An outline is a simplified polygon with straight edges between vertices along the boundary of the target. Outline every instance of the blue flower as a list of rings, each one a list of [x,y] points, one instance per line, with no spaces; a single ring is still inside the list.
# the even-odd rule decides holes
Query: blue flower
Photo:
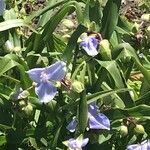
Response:
[[[69,149],[70,150],[78,150],[82,149],[82,147],[86,146],[89,140],[89,138],[85,138],[84,140],[82,135],[81,135],[76,139],[72,138],[67,141],[64,141],[63,144],[66,145]]]
[[[88,109],[88,125],[90,129],[105,129],[110,130],[110,123],[109,119],[104,115],[105,114],[99,113],[98,106],[97,107],[96,102],[92,102],[94,103],[89,104]],[[76,128],[77,124],[77,119],[74,117],[72,121],[71,121],[67,127],[67,128],[70,132],[74,132]]]
[[[150,150],[150,140],[146,140],[144,141],[140,144],[135,144],[127,146],[127,150]]]
[[[66,73],[66,64],[64,62],[60,61],[59,61],[46,68],[35,68],[28,71],[27,72],[32,80],[37,83],[36,87],[35,88],[35,93],[37,94],[40,101],[46,103],[52,100],[57,93],[57,89],[56,88],[53,84],[54,81],[61,81],[64,77]]]
[[[5,9],[6,5],[4,1],[5,0],[0,0],[0,16],[4,14],[3,13]]]
[[[94,56],[98,54],[97,47],[99,42],[97,41],[99,40],[92,36],[88,36],[83,38],[81,43],[80,44],[80,48],[81,46],[83,50],[84,49],[89,56]]]

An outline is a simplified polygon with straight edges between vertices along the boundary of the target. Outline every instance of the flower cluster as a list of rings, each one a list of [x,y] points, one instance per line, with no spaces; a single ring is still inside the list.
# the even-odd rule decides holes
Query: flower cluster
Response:
[[[57,92],[57,90],[53,83],[57,81],[61,81],[65,76],[66,72],[66,65],[64,62],[60,61],[57,62],[50,66],[45,68],[35,68],[28,71],[29,76],[35,83],[36,81],[35,91],[40,101],[46,103],[52,100],[56,94]],[[92,102],[94,103],[89,104],[88,109],[88,127],[91,129],[105,129],[110,130],[110,122],[108,118],[103,114],[99,112],[98,107],[96,104],[96,102]],[[72,138],[67,141],[63,142],[70,150],[79,150],[87,144],[89,140],[88,138],[83,139],[83,136],[81,135],[76,139]],[[70,132],[74,132],[76,130],[77,122],[76,116],[69,124],[67,127],[67,128]],[[90,38],[89,41],[91,40],[91,42],[96,42],[95,39]]]

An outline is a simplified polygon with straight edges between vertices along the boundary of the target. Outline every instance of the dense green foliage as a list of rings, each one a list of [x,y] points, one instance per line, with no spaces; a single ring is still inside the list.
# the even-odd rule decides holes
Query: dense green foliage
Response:
[[[44,2],[40,2],[32,0],[27,1],[21,0],[6,0],[6,9],[0,17],[0,149],[27,150],[37,149],[63,150],[68,148],[62,142],[72,138],[76,138],[81,134],[85,137],[89,137],[89,143],[82,149],[91,150],[105,149],[108,150],[125,150],[127,146],[134,143],[138,143],[150,137],[150,39],[150,15],[148,12],[150,7],[149,1],[141,1],[133,6],[128,3],[123,5],[120,0],[110,0],[106,1],[92,0],[48,0]],[[27,71],[33,68],[44,68],[59,60],[66,62],[67,66],[67,72],[64,80],[56,84],[58,92],[54,99],[48,103],[41,103],[35,92],[33,82],[27,73]],[[100,111],[108,117],[110,121],[110,130],[97,129],[87,129],[88,119],[88,104],[97,100]],[[100,38],[100,42],[98,46],[98,55],[91,57],[80,47],[83,33],[93,34]],[[65,128],[76,115],[79,124],[75,133],[71,133]],[[26,93],[21,99],[17,99],[15,95],[21,87]],[[138,14],[129,11],[133,7],[141,10]]]

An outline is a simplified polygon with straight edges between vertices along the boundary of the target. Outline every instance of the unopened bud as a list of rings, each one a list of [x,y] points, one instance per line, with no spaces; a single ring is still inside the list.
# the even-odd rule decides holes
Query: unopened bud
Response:
[[[11,52],[14,48],[14,46],[12,42],[8,40],[5,42],[5,48],[7,52]]]
[[[96,23],[93,21],[92,21],[89,26],[88,29],[89,32],[92,32],[96,30]]]
[[[25,107],[26,106],[26,102],[24,100],[20,100],[19,103],[20,108],[21,107]]]
[[[72,21],[68,19],[64,19],[62,23],[64,26],[70,29],[72,29],[74,27],[74,23]]]
[[[108,40],[104,39],[105,40],[100,41],[100,53],[104,61],[105,60],[111,60],[111,52],[110,45]]]
[[[19,46],[15,47],[14,47],[13,51],[17,53],[20,52],[21,52],[21,47],[17,47]]]
[[[145,130],[143,126],[141,125],[136,125],[134,129],[135,132],[139,134],[144,134],[145,132]]]
[[[120,133],[122,136],[126,136],[128,134],[128,130],[127,126],[123,125],[120,127]]]
[[[31,115],[31,114],[33,110],[33,108],[31,104],[29,103],[28,102],[27,106],[22,108],[22,110],[26,113],[24,114],[30,115]]]
[[[78,93],[80,93],[84,90],[84,86],[81,82],[77,81],[74,81],[72,84],[72,90]]]

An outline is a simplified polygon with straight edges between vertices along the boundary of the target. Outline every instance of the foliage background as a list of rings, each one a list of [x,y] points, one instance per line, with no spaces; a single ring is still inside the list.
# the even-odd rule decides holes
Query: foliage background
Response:
[[[67,148],[61,142],[77,136],[82,133],[91,140],[84,149],[90,149],[94,150],[98,149],[126,149],[127,145],[140,142],[149,138],[150,134],[149,130],[150,122],[150,108],[149,104],[150,94],[150,17],[149,11],[150,5],[148,0],[139,1],[132,1],[110,0],[106,1],[92,0],[50,0],[44,1],[40,0],[36,1],[32,0],[27,1],[21,0],[5,0],[6,8],[4,12],[0,17],[0,114],[0,145],[1,149],[16,149],[20,150],[27,149],[57,149],[59,150]],[[47,104],[40,103],[32,87],[32,82],[26,72],[31,68],[42,67],[46,67],[57,60],[62,60],[67,62],[67,76],[68,86],[76,80],[81,82],[84,86],[83,92],[79,93],[75,90],[68,90],[62,86],[58,88],[58,94],[53,101]],[[97,101],[101,111],[111,120],[111,131],[99,130],[85,130],[86,125],[83,121],[87,117],[87,113],[85,109],[89,103],[95,101]],[[103,51],[99,47],[99,54],[95,57],[91,57],[85,54],[79,47],[79,38],[81,34],[88,31],[93,31],[102,35],[103,39],[107,39],[111,45]],[[72,117],[77,114],[80,116],[79,121],[83,129],[74,134],[70,133],[66,128]],[[30,95],[21,100],[16,100],[14,94],[20,87],[28,91]],[[137,124],[144,126],[144,132],[134,130]],[[128,131],[125,133],[121,129],[122,126],[126,126]],[[68,19],[65,23],[64,18]]]

